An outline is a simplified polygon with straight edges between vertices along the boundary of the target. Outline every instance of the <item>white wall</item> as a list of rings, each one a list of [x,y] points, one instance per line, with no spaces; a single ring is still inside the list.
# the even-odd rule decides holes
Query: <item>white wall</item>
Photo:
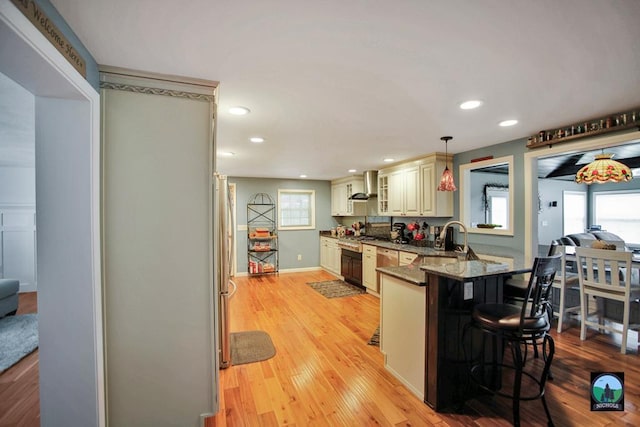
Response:
[[[4,74],[0,72],[0,277],[12,278],[20,280],[20,292],[36,291],[36,260],[35,256],[36,244],[35,221],[35,99],[34,95]]]
[[[548,246],[552,240],[557,239],[563,236],[563,214],[564,210],[563,199],[563,191],[587,191],[587,186],[583,184],[578,184],[572,181],[557,180],[551,179],[538,179],[538,189],[540,197],[540,206],[538,214],[538,240],[540,245]],[[556,201],[558,205],[554,207],[549,204]]]

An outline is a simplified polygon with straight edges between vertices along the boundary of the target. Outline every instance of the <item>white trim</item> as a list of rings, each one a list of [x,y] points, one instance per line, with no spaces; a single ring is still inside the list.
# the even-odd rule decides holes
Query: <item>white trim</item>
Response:
[[[459,199],[460,210],[459,208],[461,221],[466,225],[467,231],[471,234],[484,234],[513,236],[515,227],[514,220],[514,201],[515,197],[514,190],[514,155],[509,155],[498,158],[459,165],[460,186]],[[509,170],[508,178],[509,194],[509,227],[505,229],[484,229],[471,227],[470,201],[471,193],[467,190],[471,187],[467,184],[471,182],[471,170],[502,163],[507,163]]]
[[[307,272],[323,270],[323,268],[319,266],[315,266],[317,267],[296,268],[288,269],[280,269],[277,274],[299,273],[303,272]],[[240,272],[236,274],[236,277],[259,276],[261,275],[251,274],[250,276],[248,272]],[[267,275],[269,274],[264,274]]]
[[[544,158],[566,153],[572,153],[616,146],[636,142],[640,142],[640,136],[636,130],[632,130],[610,136],[589,138],[571,143],[565,143],[554,145],[548,148],[542,148],[534,149],[524,154],[524,187],[525,195],[524,217],[525,221],[524,226],[524,247],[525,263],[531,264],[538,251],[537,247],[538,243],[537,210],[532,207],[537,206],[538,196],[537,162],[539,158]],[[534,211],[536,215],[536,219],[534,219]]]
[[[311,189],[278,189],[277,210],[277,226],[278,230],[287,231],[315,229],[316,220],[315,219],[316,214],[315,203],[316,199],[315,190]],[[309,209],[310,213],[310,225],[303,225],[283,226],[281,223],[281,212],[282,206],[281,197],[283,193],[292,194],[296,193],[301,194],[308,195],[310,199],[310,205]]]
[[[94,348],[95,360],[94,373],[96,385],[96,404],[95,425],[101,427],[106,426],[104,370],[103,335],[101,272],[100,208],[100,109],[99,96],[96,91],[61,54],[28,20],[9,0],[0,0],[0,22],[5,25],[54,70],[58,73],[58,77],[65,80],[75,90],[65,95],[70,98],[77,99],[88,102],[90,135],[91,170],[90,175],[91,249],[91,264],[92,278],[91,289],[93,302],[92,313],[92,318],[94,334]],[[43,424],[53,424],[55,420],[47,420],[42,418]],[[33,82],[34,86],[43,82]],[[33,74],[29,74],[28,78],[33,78]]]

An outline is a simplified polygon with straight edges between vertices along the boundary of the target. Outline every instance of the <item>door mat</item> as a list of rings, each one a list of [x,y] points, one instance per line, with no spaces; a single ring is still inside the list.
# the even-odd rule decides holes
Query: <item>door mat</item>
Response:
[[[277,353],[269,335],[263,331],[245,331],[243,332],[234,332],[230,334],[231,358],[231,365],[237,365],[258,362],[272,358]]]
[[[367,344],[369,345],[380,346],[380,326],[378,326],[378,327],[374,332]]]
[[[306,284],[327,298],[335,298],[351,296],[366,293],[364,289],[354,285],[345,282],[341,280],[329,280],[331,281],[313,282],[309,282]]]
[[[18,362],[23,358],[35,350],[38,346],[38,325],[37,314],[27,314],[7,316],[0,320],[0,374]]]

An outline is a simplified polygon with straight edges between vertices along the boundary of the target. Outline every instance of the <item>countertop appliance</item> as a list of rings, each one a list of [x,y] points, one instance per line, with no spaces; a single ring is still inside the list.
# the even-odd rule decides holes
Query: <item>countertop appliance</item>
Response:
[[[405,244],[409,242],[405,235],[406,224],[400,222],[392,224],[391,236],[392,235],[391,239],[394,243]]]
[[[229,312],[229,300],[238,288],[231,278],[231,273],[234,239],[232,202],[228,187],[227,176],[215,173],[215,188],[216,192],[214,202],[215,206],[214,213],[214,223],[216,239],[214,250],[214,270],[215,274],[214,281],[215,290],[217,295],[218,311],[218,365],[223,369],[231,365],[230,331]]]

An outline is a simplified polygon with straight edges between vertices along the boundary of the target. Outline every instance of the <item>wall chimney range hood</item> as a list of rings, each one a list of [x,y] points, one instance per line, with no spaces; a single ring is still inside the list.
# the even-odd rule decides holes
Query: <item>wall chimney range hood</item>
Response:
[[[371,197],[377,197],[377,171],[373,170],[369,170],[364,172],[363,176],[364,180],[364,187],[363,192],[356,193],[350,196],[349,199],[355,201],[367,201]]]

